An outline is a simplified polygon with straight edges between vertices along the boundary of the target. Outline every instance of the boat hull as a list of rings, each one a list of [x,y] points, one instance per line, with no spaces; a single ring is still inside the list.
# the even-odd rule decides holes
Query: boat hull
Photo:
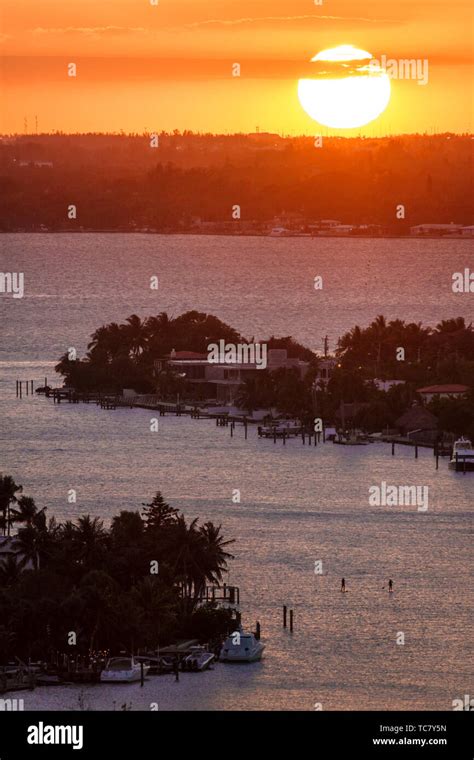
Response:
[[[233,653],[229,652],[226,655],[225,653],[221,655],[221,661],[229,663],[247,663],[256,662],[261,660],[265,647],[262,643],[262,645],[249,654],[238,652]]]

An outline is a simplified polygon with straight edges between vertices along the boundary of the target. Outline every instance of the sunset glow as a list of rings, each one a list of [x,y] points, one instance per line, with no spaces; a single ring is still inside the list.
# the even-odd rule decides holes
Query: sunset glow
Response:
[[[60,3],[49,0],[4,0],[0,45],[2,64],[3,113],[0,118],[0,132],[25,132],[25,118],[30,132],[38,116],[39,131],[83,132],[88,131],[142,132],[146,129],[210,131],[229,133],[254,131],[257,125],[263,130],[285,134],[313,134],[316,125],[310,107],[303,110],[298,99],[298,81],[313,78],[315,52],[348,47],[368,51],[379,61],[382,55],[399,60],[429,60],[430,80],[426,87],[413,80],[391,81],[391,98],[377,118],[364,111],[353,120],[366,136],[433,131],[469,132],[471,128],[471,114],[466,102],[471,67],[470,3],[435,3],[430,0],[405,0],[389,5],[366,0],[338,0],[319,6],[305,0],[266,0],[231,3],[214,0],[183,0],[179,2],[122,0],[112,3],[101,0],[83,0],[79,3]],[[369,91],[360,83],[365,109],[368,102],[383,104],[387,94],[387,83],[373,76]],[[71,81],[65,70],[71,60],[77,64],[77,77]],[[355,94],[353,86],[346,92],[341,84],[343,100]],[[240,76],[232,76],[232,65],[240,64]],[[338,113],[330,124],[345,122]],[[346,137],[348,124],[342,123]]]

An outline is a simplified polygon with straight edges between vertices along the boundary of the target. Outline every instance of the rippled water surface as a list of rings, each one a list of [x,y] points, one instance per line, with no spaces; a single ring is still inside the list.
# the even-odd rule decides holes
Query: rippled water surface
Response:
[[[365,324],[378,313],[431,323],[469,311],[450,291],[450,274],[466,264],[469,249],[464,241],[424,241],[282,240],[103,235],[9,235],[2,238],[5,271],[25,271],[27,294],[23,301],[2,300],[2,360],[0,364],[0,396],[2,467],[59,520],[90,512],[109,519],[121,509],[138,508],[158,489],[188,516],[221,523],[226,537],[236,538],[229,582],[240,586],[244,624],[251,626],[259,619],[267,651],[261,663],[238,666],[219,663],[208,673],[149,678],[142,689],[139,685],[42,688],[24,693],[25,709],[77,709],[80,691],[90,709],[110,709],[130,701],[133,709],[148,709],[152,701],[162,709],[314,709],[315,702],[327,709],[451,709],[452,700],[472,690],[472,514],[474,476],[450,472],[444,459],[436,472],[432,451],[399,449],[393,458],[389,446],[341,447],[328,443],[314,448],[295,440],[286,443],[258,440],[253,427],[246,442],[239,426],[234,437],[211,421],[162,417],[158,434],[149,433],[150,413],[144,410],[101,410],[92,405],[57,405],[37,397],[15,398],[15,379],[53,377],[53,362],[68,345],[83,350],[90,332],[105,321],[120,320],[134,311],[142,316],[166,309],[175,315],[191,307],[214,313],[249,335],[291,334],[316,348],[327,331],[332,340],[355,323]],[[390,484],[425,485],[429,487],[429,509],[425,514],[412,507],[369,507],[367,489],[383,480]],[[312,291],[312,278],[321,272],[333,289],[322,297]],[[295,610],[294,634],[282,629],[282,604]],[[160,276],[160,293],[151,295],[143,285],[153,273]],[[78,505],[67,504],[67,489],[78,489]],[[395,594],[382,589],[389,577],[394,578]],[[241,504],[231,502],[234,488],[241,489]],[[339,593],[340,577],[345,576],[348,594]],[[323,576],[314,574],[314,562],[323,562]],[[395,643],[401,631],[406,644]]]

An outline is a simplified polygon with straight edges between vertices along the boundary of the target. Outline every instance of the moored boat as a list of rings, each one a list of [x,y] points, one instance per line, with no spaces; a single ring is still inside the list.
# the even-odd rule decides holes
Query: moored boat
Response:
[[[201,672],[207,669],[214,660],[215,656],[213,653],[209,652],[203,647],[197,646],[192,648],[196,651],[194,651],[183,659],[181,667],[183,671]]]
[[[254,662],[261,659],[265,646],[261,641],[257,639],[253,633],[246,633],[240,628],[227,637],[222,647],[220,655],[220,659],[225,662]]]
[[[463,437],[454,442],[452,455],[449,464],[449,468],[457,471],[474,470],[474,448],[470,440]]]
[[[127,683],[140,681],[143,667],[143,675],[147,674],[149,669],[149,665],[138,662],[132,657],[115,657],[108,660],[105,667],[100,676],[100,681],[103,682]]]

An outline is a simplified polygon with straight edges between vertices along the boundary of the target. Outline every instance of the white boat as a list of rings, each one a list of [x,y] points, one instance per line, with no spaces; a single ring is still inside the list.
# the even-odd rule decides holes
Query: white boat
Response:
[[[100,676],[100,682],[107,682],[126,683],[140,681],[142,665],[140,662],[135,661],[133,657],[117,657],[108,659],[105,667]],[[149,665],[143,663],[143,672],[144,676],[148,673]]]
[[[199,672],[206,670],[215,659],[215,655],[205,650],[204,647],[197,646],[191,648],[194,650],[187,656],[186,656],[182,662],[182,670],[187,671]]]
[[[288,437],[300,435],[303,429],[300,423],[293,421],[280,421],[272,424],[258,427],[257,432],[259,437],[271,438],[276,436],[280,438],[284,436]]]
[[[222,647],[220,655],[220,659],[225,662],[254,662],[261,659],[265,646],[257,639],[253,633],[245,633],[241,628],[228,636]]]
[[[457,471],[470,470],[474,470],[474,448],[470,440],[462,437],[454,443],[452,456],[449,463],[449,468]]]

